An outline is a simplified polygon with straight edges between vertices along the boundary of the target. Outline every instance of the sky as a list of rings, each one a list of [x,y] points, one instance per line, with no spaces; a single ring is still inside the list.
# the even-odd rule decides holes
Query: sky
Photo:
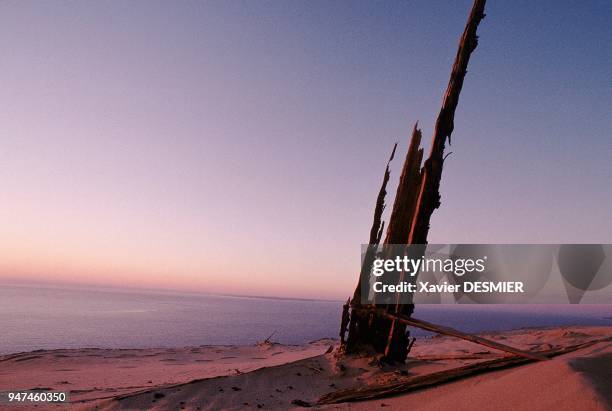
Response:
[[[389,152],[397,140],[400,152],[392,166],[391,195],[395,192],[401,162],[414,123],[418,120],[428,147],[470,1],[237,1],[162,2],[152,1],[0,1],[0,223],[0,281],[14,281],[172,289],[239,294],[343,299],[352,294],[359,270],[360,244],[367,242],[375,200]],[[441,186],[442,204],[431,219],[430,243],[612,243],[612,134],[612,4],[608,1],[489,1],[479,31],[480,43],[471,60],[456,116],[450,156],[446,162]]]

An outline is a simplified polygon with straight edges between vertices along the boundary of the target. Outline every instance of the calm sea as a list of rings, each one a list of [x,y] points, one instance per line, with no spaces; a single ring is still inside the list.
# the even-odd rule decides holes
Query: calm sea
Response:
[[[45,349],[90,347],[113,348],[176,347],[184,346],[252,344],[274,334],[273,340],[289,344],[298,344],[326,337],[337,337],[342,302],[316,301],[185,294],[158,294],[147,292],[127,292],[0,286],[0,354]],[[417,306],[416,317],[450,326],[469,332],[503,330],[523,327],[579,324],[590,325],[612,325],[612,305],[548,306],[428,306]],[[413,335],[426,335],[418,330]]]

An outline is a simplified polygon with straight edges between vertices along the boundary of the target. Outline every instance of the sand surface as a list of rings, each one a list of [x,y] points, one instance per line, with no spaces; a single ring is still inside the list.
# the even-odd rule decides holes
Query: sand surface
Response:
[[[0,390],[43,388],[70,392],[71,409],[194,409],[303,409],[302,405],[315,404],[322,395],[344,389],[400,382],[413,377],[451,369],[504,356],[501,352],[451,337],[417,339],[406,365],[378,367],[372,357],[344,358],[328,350],[338,342],[323,340],[300,346],[265,344],[254,346],[209,346],[174,349],[94,349],[39,351],[4,356],[0,357]],[[320,406],[314,408],[369,410],[373,409],[460,410],[484,409],[499,410],[612,410],[612,342],[606,341],[543,362],[531,363],[477,375],[383,399]],[[572,345],[612,336],[612,327],[563,327],[544,329],[526,329],[481,335],[521,349],[543,350]]]

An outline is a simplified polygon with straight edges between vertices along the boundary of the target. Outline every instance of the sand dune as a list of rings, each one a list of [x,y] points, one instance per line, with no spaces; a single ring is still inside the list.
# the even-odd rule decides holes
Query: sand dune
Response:
[[[291,346],[268,344],[257,346],[207,346],[170,349],[107,349],[87,348],[75,350],[62,350],[40,351],[0,356],[0,390],[44,388],[69,392],[71,402],[104,398],[110,398],[123,394],[188,382],[197,379],[246,373],[262,367],[273,367],[324,353],[335,342],[327,339],[300,346]]]
[[[388,383],[500,357],[505,354],[448,336],[417,340],[408,362],[401,366],[381,368],[373,364],[370,357],[340,359],[333,353],[325,353],[334,341],[325,340],[298,347],[273,344],[245,347],[201,347],[177,349],[121,350],[101,350],[93,349],[34,352],[1,357],[0,388],[17,387],[23,388],[46,387],[56,390],[69,390],[73,409],[241,409],[288,409],[314,405],[322,395],[347,388]],[[432,410],[494,409],[499,410],[612,410],[612,343],[608,340],[544,362],[533,363],[487,373],[392,397],[361,402],[326,405],[316,408],[333,409],[350,408],[368,410],[374,408]],[[576,344],[612,336],[612,327],[565,327],[546,329],[530,329],[483,335],[520,348],[542,350]]]

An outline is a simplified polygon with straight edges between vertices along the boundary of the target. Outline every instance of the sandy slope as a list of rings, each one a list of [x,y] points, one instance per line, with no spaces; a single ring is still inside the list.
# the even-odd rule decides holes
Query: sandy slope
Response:
[[[198,379],[246,373],[262,367],[271,367],[319,355],[325,352],[335,342],[327,339],[300,346],[265,345],[257,346],[209,346],[168,349],[105,349],[87,348],[75,350],[62,350],[40,351],[0,356],[0,390],[43,388],[69,392],[71,402],[116,396],[122,394],[187,382]]]
[[[329,346],[330,341],[323,341],[300,347],[265,345],[254,347],[206,347],[170,350],[89,350],[36,352],[0,359],[0,389],[19,386],[23,388],[42,387],[70,390],[73,402],[73,409],[237,409],[242,408],[281,409],[300,408],[301,401],[314,403],[321,395],[344,388],[390,382],[494,358],[502,354],[478,345],[448,337],[438,337],[417,341],[406,366],[381,368],[369,364],[372,358],[340,359],[332,353],[323,354]],[[431,388],[380,400],[324,406],[328,409],[351,408],[369,410],[374,408],[436,410],[490,409],[501,410],[599,410],[612,409],[612,343],[605,342],[543,362],[525,365],[463,379]],[[612,335],[612,327],[564,327],[549,329],[530,329],[486,335],[503,343],[526,349],[546,349],[574,344]]]
[[[612,343],[601,344],[542,363],[530,364],[464,379],[453,383],[441,385],[437,387],[379,401],[371,401],[331,408],[346,408],[366,410],[386,404],[388,410],[397,409],[428,410],[472,410],[476,409],[491,410],[612,410]]]

